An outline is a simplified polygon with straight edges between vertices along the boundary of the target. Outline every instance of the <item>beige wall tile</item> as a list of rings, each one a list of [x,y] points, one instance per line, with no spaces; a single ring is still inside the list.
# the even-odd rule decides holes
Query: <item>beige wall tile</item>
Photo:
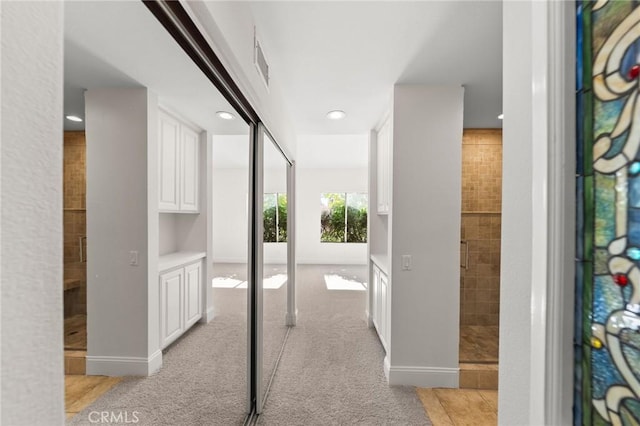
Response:
[[[461,237],[469,242],[469,268],[463,271],[465,292],[461,293],[461,322],[469,325],[473,321],[482,321],[482,324],[497,324],[499,315],[495,312],[495,318],[489,320],[489,316],[494,315],[495,305],[486,305],[499,299],[499,294],[487,292],[499,289],[501,217],[499,213],[485,214],[463,213],[461,223]],[[462,212],[501,212],[502,177],[502,129],[465,129],[463,133],[462,150]],[[481,289],[486,290],[468,294],[467,289]],[[461,246],[461,260],[464,255],[464,250]],[[483,301],[485,305],[480,307]]]
[[[498,390],[498,371],[478,371],[478,389],[485,389]]]
[[[462,389],[478,389],[478,372],[474,370],[461,370],[459,376],[459,387]]]

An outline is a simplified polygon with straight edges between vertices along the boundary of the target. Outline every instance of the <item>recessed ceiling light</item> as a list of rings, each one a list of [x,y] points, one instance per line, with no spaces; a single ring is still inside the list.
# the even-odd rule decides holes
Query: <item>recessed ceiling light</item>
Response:
[[[328,119],[337,120],[343,119],[346,115],[346,114],[344,111],[340,110],[334,110],[327,113],[326,116]]]
[[[66,118],[67,119],[71,121],[78,122],[82,122],[83,120],[83,119],[77,116],[73,115],[67,115]]]
[[[503,120],[504,114],[500,114],[498,117],[499,120]]]
[[[219,111],[215,114],[220,118],[226,120],[231,120],[235,119],[235,117],[232,113],[225,111]]]

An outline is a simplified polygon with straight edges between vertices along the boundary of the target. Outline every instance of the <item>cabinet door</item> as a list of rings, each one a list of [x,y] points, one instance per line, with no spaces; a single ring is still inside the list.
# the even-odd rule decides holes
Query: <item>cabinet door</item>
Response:
[[[198,212],[199,170],[199,134],[186,126],[182,126],[181,145],[181,175],[180,198],[180,210],[188,212]]]
[[[387,350],[388,338],[388,327],[389,329],[388,320],[388,289],[388,280],[386,274],[380,273],[380,326],[379,331],[381,335],[383,345]]]
[[[160,275],[160,315],[161,345],[163,349],[183,333],[184,329],[183,298],[183,292],[184,270],[181,269]]]
[[[198,262],[185,267],[185,329],[187,329],[200,319],[201,315],[201,262]]]
[[[159,207],[160,211],[179,211],[179,186],[180,126],[178,122],[170,116],[160,111],[159,116],[159,179],[158,183],[159,189]]]
[[[380,280],[380,271],[374,263],[373,268],[373,284],[371,288],[373,292],[373,296],[372,297],[373,301],[372,312],[372,320],[377,330],[380,324],[379,321],[379,309],[380,311],[379,302]]]

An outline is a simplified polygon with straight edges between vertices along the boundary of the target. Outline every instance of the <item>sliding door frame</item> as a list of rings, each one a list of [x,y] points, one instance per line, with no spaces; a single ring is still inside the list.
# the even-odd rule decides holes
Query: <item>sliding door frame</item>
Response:
[[[256,163],[256,176],[253,197],[253,203],[257,208],[255,212],[256,223],[253,229],[258,233],[252,237],[258,243],[255,247],[256,251],[256,264],[254,270],[257,274],[255,278],[255,285],[252,290],[253,297],[256,302],[254,313],[256,319],[255,323],[256,335],[255,341],[256,355],[256,381],[255,385],[256,395],[256,414],[261,414],[265,405],[268,389],[263,389],[263,351],[264,347],[263,330],[263,314],[264,310],[263,299],[264,289],[263,285],[264,245],[264,218],[262,206],[264,198],[264,162],[265,134],[286,162],[287,170],[286,177],[287,183],[287,312],[284,321],[287,326],[295,326],[295,234],[290,232],[295,231],[295,218],[293,214],[295,210],[295,195],[292,191],[294,183],[294,163],[285,152],[262,122],[257,125],[257,134],[255,138],[254,159]],[[292,311],[294,312],[292,324],[290,320]]]
[[[288,163],[287,174],[287,212],[288,216],[287,233],[287,312],[285,320],[287,325],[292,326],[296,324],[295,281],[296,264],[295,258],[295,164],[278,143],[261,120],[258,114],[224,66],[180,2],[161,0],[142,0],[145,5],[159,21],[241,117],[250,127],[249,213],[247,319],[248,323],[247,342],[247,422],[253,415],[262,412],[264,400],[262,385],[262,346],[263,342],[262,329],[263,231],[263,188],[264,176],[263,159],[265,134],[269,137]]]

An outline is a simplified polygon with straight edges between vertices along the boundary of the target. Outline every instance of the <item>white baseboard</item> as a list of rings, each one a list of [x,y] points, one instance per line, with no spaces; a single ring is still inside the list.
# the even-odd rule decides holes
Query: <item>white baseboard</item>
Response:
[[[459,388],[459,368],[426,367],[410,366],[391,366],[387,357],[385,357],[384,364],[385,375],[387,376],[389,385],[407,385],[428,388]]]
[[[289,326],[295,326],[297,322],[297,316],[298,310],[296,309],[295,313],[287,313],[286,316],[286,325]]]
[[[117,376],[148,376],[159,370],[162,366],[162,352],[159,350],[147,358],[141,357],[94,356],[86,356],[86,375],[92,375]]]
[[[210,322],[214,317],[214,309],[215,308],[211,307],[204,313],[203,313],[199,321],[198,322],[206,324]]]
[[[368,309],[365,312],[365,319],[369,328],[373,328],[374,327],[373,318],[370,313]]]
[[[389,382],[390,364],[389,358],[388,354],[386,354],[384,359],[383,364],[384,373],[386,378],[387,378],[387,382]]]

